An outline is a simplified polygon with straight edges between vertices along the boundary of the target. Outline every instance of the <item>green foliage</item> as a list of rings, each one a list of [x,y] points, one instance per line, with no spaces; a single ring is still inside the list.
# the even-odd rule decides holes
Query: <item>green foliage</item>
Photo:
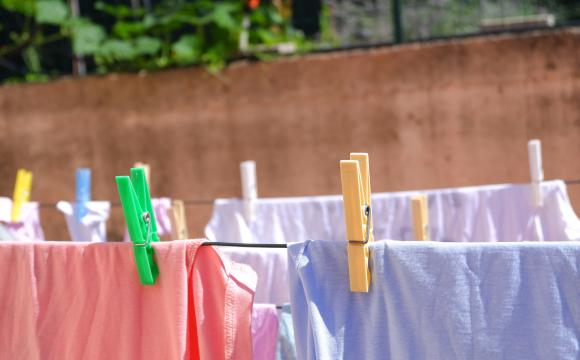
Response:
[[[106,37],[105,31],[102,27],[91,22],[90,20],[82,18],[73,18],[67,25],[68,29],[72,38],[73,51],[76,55],[91,55],[97,53],[100,49]]]
[[[64,2],[56,0],[41,0],[36,3],[36,7],[35,18],[36,22],[40,24],[42,23],[58,25],[62,24],[66,21],[69,14],[68,7]]]
[[[19,54],[28,71],[35,76],[24,75],[23,80],[45,79],[47,74],[43,68],[42,47],[51,42],[61,40],[69,40],[73,53],[92,60],[98,73],[126,71],[155,70],[175,66],[198,64],[205,66],[211,72],[218,72],[232,59],[240,55],[238,46],[245,12],[243,0],[165,0],[152,9],[135,8],[120,4],[112,5],[102,1],[94,3],[94,8],[114,21],[106,26],[96,23],[89,18],[72,16],[65,0],[0,0],[0,11],[8,11],[23,17],[25,26],[21,29],[15,29],[11,35],[12,43],[6,46],[0,45],[0,56]],[[293,42],[300,48],[306,48],[307,44],[302,35],[291,28],[288,19],[283,18],[272,5],[263,5],[251,12],[251,26],[249,30],[250,50],[265,45],[271,46],[283,42]]]

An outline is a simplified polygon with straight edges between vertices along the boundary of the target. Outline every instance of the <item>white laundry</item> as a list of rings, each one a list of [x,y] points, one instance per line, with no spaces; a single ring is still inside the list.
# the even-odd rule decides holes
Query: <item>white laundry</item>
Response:
[[[0,197],[0,224],[2,227],[2,231],[0,231],[0,240],[23,241],[41,241],[45,240],[43,231],[40,224],[39,205],[37,202],[27,202],[23,204],[19,221],[13,223],[11,218],[12,206],[12,199],[5,197]]]
[[[160,237],[171,234],[172,230],[171,219],[171,214],[172,202],[170,198],[164,198],[152,198],[151,203],[156,222],[157,232]],[[127,229],[124,236],[124,241],[126,242],[130,241],[130,238]]]
[[[64,214],[71,240],[77,242],[103,242],[107,241],[106,230],[106,223],[110,214],[110,202],[106,201],[94,201],[86,202],[85,205],[87,211],[85,216],[83,216],[80,222],[75,218],[74,203],[61,201],[56,204],[57,209]]]
[[[233,262],[248,265],[256,272],[258,279],[254,299],[254,303],[284,304],[290,302],[289,290],[288,288],[287,253],[286,249],[270,248],[252,248],[230,247],[219,247],[219,252],[225,257]]]
[[[545,204],[539,208],[534,205],[531,186],[527,184],[511,184],[432,190],[372,194],[372,216],[375,239],[413,240],[410,198],[415,195],[424,194],[428,196],[429,212],[429,238],[435,241],[476,242],[523,241],[563,241],[580,239],[580,221],[571,206],[564,181],[556,180],[541,183]],[[220,199],[215,202],[213,215],[205,230],[207,238],[213,241],[222,241],[256,243],[283,243],[316,239],[346,241],[342,200],[342,196],[321,196],[314,197],[278,198],[258,199],[256,203],[256,220],[249,223],[243,218],[243,201],[235,199]]]

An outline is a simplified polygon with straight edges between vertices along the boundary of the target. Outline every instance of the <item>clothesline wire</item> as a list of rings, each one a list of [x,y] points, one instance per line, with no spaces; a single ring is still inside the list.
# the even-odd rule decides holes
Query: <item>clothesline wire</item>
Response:
[[[185,206],[202,206],[213,205],[215,201],[214,199],[191,199],[187,200],[183,200]],[[40,202],[39,205],[40,208],[54,208],[56,205],[56,203],[44,202]],[[576,179],[572,180],[564,180],[565,185],[580,185],[580,179]],[[122,204],[118,201],[111,202],[111,207],[120,207]]]
[[[229,247],[252,248],[288,248],[287,244],[283,243],[245,243],[223,242],[215,242],[209,241],[201,244],[201,246],[218,246]]]

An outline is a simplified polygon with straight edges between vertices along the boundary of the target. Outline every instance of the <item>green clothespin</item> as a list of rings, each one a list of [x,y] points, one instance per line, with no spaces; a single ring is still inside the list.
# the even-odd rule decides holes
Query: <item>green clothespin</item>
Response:
[[[121,202],[130,237],[133,243],[135,259],[140,280],[142,285],[154,285],[158,276],[158,269],[154,259],[154,252],[150,242],[157,242],[160,240],[157,232],[156,222],[152,207],[150,195],[145,175],[144,168],[131,168],[131,177],[127,176],[117,176],[116,181]]]

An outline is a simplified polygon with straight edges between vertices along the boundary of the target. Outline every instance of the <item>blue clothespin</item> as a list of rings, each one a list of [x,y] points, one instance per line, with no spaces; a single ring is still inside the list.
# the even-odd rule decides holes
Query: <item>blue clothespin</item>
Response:
[[[75,213],[75,217],[77,222],[81,222],[82,219],[87,213],[86,203],[91,201],[91,170],[87,168],[80,168],[76,170],[76,186],[75,190],[76,194]]]
[[[158,269],[154,259],[154,252],[150,242],[156,242],[160,240],[157,231],[156,220],[154,215],[148,186],[143,168],[131,168],[131,177],[125,176],[117,176],[116,181],[121,202],[130,237],[134,248],[134,255],[141,284],[146,285],[153,285],[158,277]]]

